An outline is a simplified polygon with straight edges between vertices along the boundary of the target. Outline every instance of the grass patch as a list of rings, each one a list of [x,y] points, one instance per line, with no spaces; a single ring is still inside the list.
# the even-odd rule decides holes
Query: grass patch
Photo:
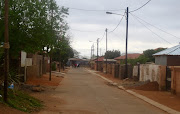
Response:
[[[24,112],[29,112],[27,113],[34,112],[40,110],[41,107],[42,109],[42,105],[43,106],[41,101],[31,96],[24,92],[20,91],[16,91],[9,89],[8,92],[8,103],[4,103],[7,105],[16,109],[20,110]],[[2,96],[0,99],[1,102],[3,102]],[[1,96],[2,95],[2,91],[0,91]]]

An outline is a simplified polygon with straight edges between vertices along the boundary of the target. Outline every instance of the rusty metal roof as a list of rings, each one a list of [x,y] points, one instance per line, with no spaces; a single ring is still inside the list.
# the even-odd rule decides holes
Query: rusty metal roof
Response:
[[[180,55],[180,44],[171,48],[166,49],[157,53],[153,54],[153,56],[167,55]]]
[[[127,58],[129,59],[134,59],[138,58],[141,54],[137,53],[132,53],[134,54],[127,54]],[[118,60],[125,59],[126,57],[126,55],[122,55],[124,56],[120,56],[113,59]]]

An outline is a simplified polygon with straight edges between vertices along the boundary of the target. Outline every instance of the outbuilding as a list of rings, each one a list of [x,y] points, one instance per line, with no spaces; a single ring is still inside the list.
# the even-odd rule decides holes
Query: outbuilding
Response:
[[[154,57],[155,55],[155,64],[159,65],[172,66],[180,66],[180,44],[171,48],[166,49],[160,52],[153,54]]]

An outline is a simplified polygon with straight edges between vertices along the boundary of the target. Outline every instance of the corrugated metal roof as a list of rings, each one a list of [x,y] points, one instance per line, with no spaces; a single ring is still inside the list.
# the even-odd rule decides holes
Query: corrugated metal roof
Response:
[[[180,44],[171,48],[166,49],[157,53],[153,54],[153,56],[167,55],[180,55]]]

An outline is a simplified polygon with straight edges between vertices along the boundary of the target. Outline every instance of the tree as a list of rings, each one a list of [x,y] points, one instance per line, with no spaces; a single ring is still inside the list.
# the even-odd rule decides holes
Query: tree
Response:
[[[10,47],[11,45],[10,52],[10,57],[18,57],[20,52],[22,50],[29,53],[34,53],[40,51],[45,47],[50,47],[50,48],[54,47],[54,45],[56,41],[61,35],[58,31],[64,32],[68,29],[67,24],[65,20],[66,15],[68,15],[68,9],[67,9],[63,7],[59,8],[54,0],[10,0],[10,4],[9,9],[10,9],[9,14],[9,20],[10,26],[9,24],[9,29]],[[1,25],[0,32],[0,37],[4,37],[4,18],[0,17],[0,27]],[[4,10],[3,5],[4,7],[4,1],[2,0],[0,2],[0,15],[4,15]],[[4,42],[2,38],[0,42]]]
[[[120,56],[121,54],[122,53],[118,50],[115,50],[111,51],[107,51],[105,54],[105,58],[109,59],[113,59]]]
[[[67,38],[63,36],[60,40],[59,39],[56,45],[56,47],[53,51],[53,52],[52,56],[54,61],[59,61],[59,66],[61,63],[64,69],[64,66],[67,62],[69,58],[74,57],[74,53],[72,47],[71,49],[70,43],[68,39],[69,38]],[[60,72],[60,69],[59,70]]]
[[[163,50],[167,48],[159,48],[157,49],[150,49],[143,51],[144,56],[147,58],[147,62],[155,62],[155,59],[153,55],[154,54]]]

